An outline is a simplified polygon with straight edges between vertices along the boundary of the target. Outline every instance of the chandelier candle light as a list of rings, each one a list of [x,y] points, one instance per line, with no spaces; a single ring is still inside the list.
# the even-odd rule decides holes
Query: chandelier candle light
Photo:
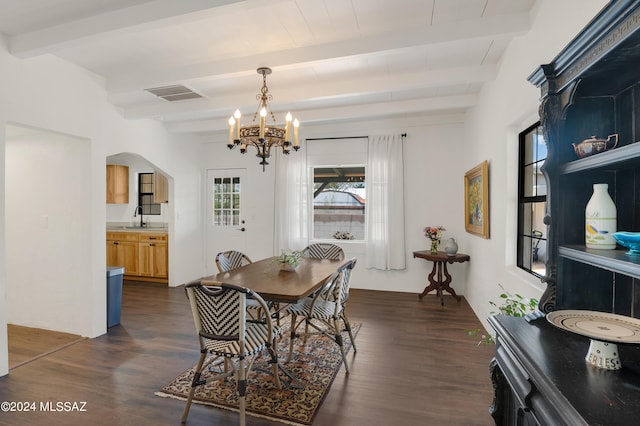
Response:
[[[227,146],[232,149],[239,144],[241,154],[246,154],[247,146],[251,144],[257,149],[257,157],[262,158],[260,163],[265,171],[265,166],[269,164],[266,159],[270,157],[270,151],[273,146],[281,147],[284,154],[289,154],[292,147],[295,151],[299,151],[298,133],[299,121],[293,118],[291,113],[287,113],[284,128],[276,125],[276,119],[270,107],[271,96],[266,83],[266,76],[272,73],[271,68],[262,67],[257,69],[257,73],[263,75],[263,83],[260,93],[255,97],[259,101],[257,110],[253,117],[251,125],[241,126],[241,114],[238,109],[229,120],[229,141]],[[267,124],[267,115],[271,116],[272,125]],[[291,128],[293,124],[293,144],[291,140]],[[259,122],[255,122],[259,115]]]

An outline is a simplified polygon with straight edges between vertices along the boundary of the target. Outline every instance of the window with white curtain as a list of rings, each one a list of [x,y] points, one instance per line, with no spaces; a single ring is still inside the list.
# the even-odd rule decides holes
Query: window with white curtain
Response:
[[[321,239],[328,240],[365,240],[365,212],[366,196],[365,165],[353,165],[351,166],[313,166],[313,192],[312,239],[317,240]]]
[[[366,198],[365,190],[366,186],[365,171],[365,166],[367,159],[367,138],[336,138],[307,140],[307,165],[310,171],[310,195],[313,207],[310,217],[311,240],[343,240],[364,241],[366,234],[365,218]]]
[[[355,242],[363,243],[366,250],[365,267],[383,270],[406,269],[404,230],[404,174],[402,142],[405,135],[376,135],[372,137],[354,137],[305,140],[306,156],[288,156],[278,162],[276,182],[276,206],[283,206],[276,215],[274,249],[304,246],[311,240],[332,240],[336,242],[353,237]],[[362,230],[353,227],[356,217],[355,210],[361,211]],[[342,210],[354,210],[348,219],[337,214]],[[336,186],[330,189],[326,181],[330,178],[336,179]],[[328,225],[324,228],[320,226],[321,219]],[[333,217],[320,217],[321,212]]]

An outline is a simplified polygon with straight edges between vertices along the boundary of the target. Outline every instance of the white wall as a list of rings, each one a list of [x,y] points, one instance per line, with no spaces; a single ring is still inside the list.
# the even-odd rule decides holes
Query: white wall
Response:
[[[462,123],[463,117],[453,115],[444,117],[405,117],[367,122],[341,123],[321,126],[306,124],[300,128],[300,138],[324,138],[407,133],[404,143],[405,175],[405,216],[407,269],[400,271],[381,271],[364,269],[364,244],[352,241],[335,241],[345,249],[346,256],[359,258],[358,266],[352,277],[353,288],[421,293],[426,285],[427,276],[433,266],[428,261],[413,258],[412,251],[429,249],[429,242],[421,231],[426,225],[443,225],[447,230],[443,237],[454,237],[458,240],[460,253],[466,251],[466,238],[463,221],[463,177],[464,173],[460,159],[464,144]],[[226,135],[221,133],[206,148],[203,156],[208,158],[205,167],[246,167],[257,186],[253,188],[254,206],[260,207],[259,223],[264,232],[252,238],[250,258],[259,258],[273,255],[273,202],[274,182],[272,166],[268,166],[264,174],[251,147],[246,155],[242,155],[236,150],[229,151],[226,145]],[[468,264],[454,264],[448,268],[453,277],[453,286],[458,294],[464,294]],[[289,155],[305,155],[305,146],[303,141],[301,151]],[[341,150],[335,150],[336,163],[340,163]],[[366,163],[366,157],[360,161]]]
[[[5,187],[4,183],[5,169],[5,132],[0,129],[0,377],[8,373],[7,329],[6,302],[6,262],[5,205]],[[2,128],[6,118],[8,105],[3,101],[0,95],[0,128]],[[0,37],[0,70],[4,70],[7,65],[7,56],[1,53],[3,46],[3,41]],[[6,93],[7,89],[7,81],[0,77],[0,93]]]
[[[478,104],[469,115],[465,127],[465,155],[462,160],[467,170],[484,160],[489,160],[490,190],[490,239],[467,238],[467,249],[471,258],[466,296],[479,318],[485,319],[493,309],[489,304],[490,300],[499,301],[500,284],[513,293],[539,298],[545,287],[539,281],[515,266],[517,219],[517,189],[518,133],[537,121],[540,91],[526,79],[539,65],[551,62],[560,51],[606,4],[606,0],[539,0],[532,12],[532,27],[529,33],[512,41],[502,59],[497,78],[483,89]]]
[[[78,317],[90,318],[92,305],[82,303],[90,298],[91,292],[86,265],[91,264],[88,209],[83,207],[91,190],[90,183],[85,177],[89,175],[90,141],[61,135],[36,133],[6,140],[6,244],[9,248],[6,259],[7,295],[7,321],[12,324],[70,332],[77,332],[76,322]]]
[[[131,152],[143,156],[176,179],[173,190],[175,202],[170,213],[170,282],[175,285],[193,278],[194,271],[202,270],[202,237],[199,231],[201,224],[199,138],[168,135],[161,124],[148,120],[131,121],[123,119],[113,106],[107,103],[103,80],[88,72],[52,56],[21,60],[9,54],[0,38],[0,151],[5,159],[5,128],[8,123],[36,128],[85,140],[85,164],[78,165],[85,173],[82,180],[88,188],[81,201],[75,200],[73,205],[66,206],[70,212],[82,211],[87,221],[82,244],[86,245],[82,260],[74,265],[73,276],[84,281],[82,301],[77,293],[77,284],[61,278],[62,273],[57,273],[56,282],[48,283],[62,294],[73,295],[65,304],[64,312],[75,313],[73,323],[68,325],[66,319],[50,324],[51,328],[65,327],[64,331],[92,337],[106,332],[105,237],[106,206],[105,201],[105,161],[107,156],[122,152]],[[7,340],[6,336],[7,304],[6,295],[16,294],[14,287],[25,283],[7,282],[6,269],[5,204],[5,162],[1,161],[0,178],[0,233],[2,244],[0,253],[0,330],[0,376],[8,372]],[[29,311],[29,300],[12,301],[11,312]],[[51,307],[47,314],[65,316],[57,307]],[[46,278],[47,270],[34,270],[34,273]],[[70,246],[65,256],[72,257],[74,253]]]

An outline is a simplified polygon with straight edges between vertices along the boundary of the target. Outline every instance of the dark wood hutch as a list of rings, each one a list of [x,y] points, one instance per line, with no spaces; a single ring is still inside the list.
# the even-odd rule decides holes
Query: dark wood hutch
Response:
[[[594,183],[606,183],[617,208],[617,229],[623,231],[640,231],[640,0],[613,0],[560,53],[552,62],[535,70],[528,80],[541,89],[540,117],[548,149],[548,156],[542,169],[548,188],[545,220],[548,232],[546,273],[542,280],[548,285],[538,306],[545,313],[561,309],[581,309],[613,313],[640,318],[640,256],[628,256],[624,247],[613,250],[594,250],[585,248],[585,207],[592,194]],[[496,395],[491,410],[497,424],[608,425],[637,424],[640,416],[640,348],[634,345],[619,345],[623,368],[617,372],[600,369],[584,362],[590,339],[556,329],[543,318],[527,322],[520,318],[497,316],[489,319],[497,334],[497,354],[490,367]],[[612,134],[619,134],[617,148],[579,160],[572,145],[594,135],[604,138]]]

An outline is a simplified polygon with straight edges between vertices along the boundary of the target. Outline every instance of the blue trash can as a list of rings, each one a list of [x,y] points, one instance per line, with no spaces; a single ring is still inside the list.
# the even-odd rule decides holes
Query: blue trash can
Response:
[[[122,297],[122,287],[123,283],[124,267],[114,266],[116,267],[107,267],[107,328],[120,324]]]

